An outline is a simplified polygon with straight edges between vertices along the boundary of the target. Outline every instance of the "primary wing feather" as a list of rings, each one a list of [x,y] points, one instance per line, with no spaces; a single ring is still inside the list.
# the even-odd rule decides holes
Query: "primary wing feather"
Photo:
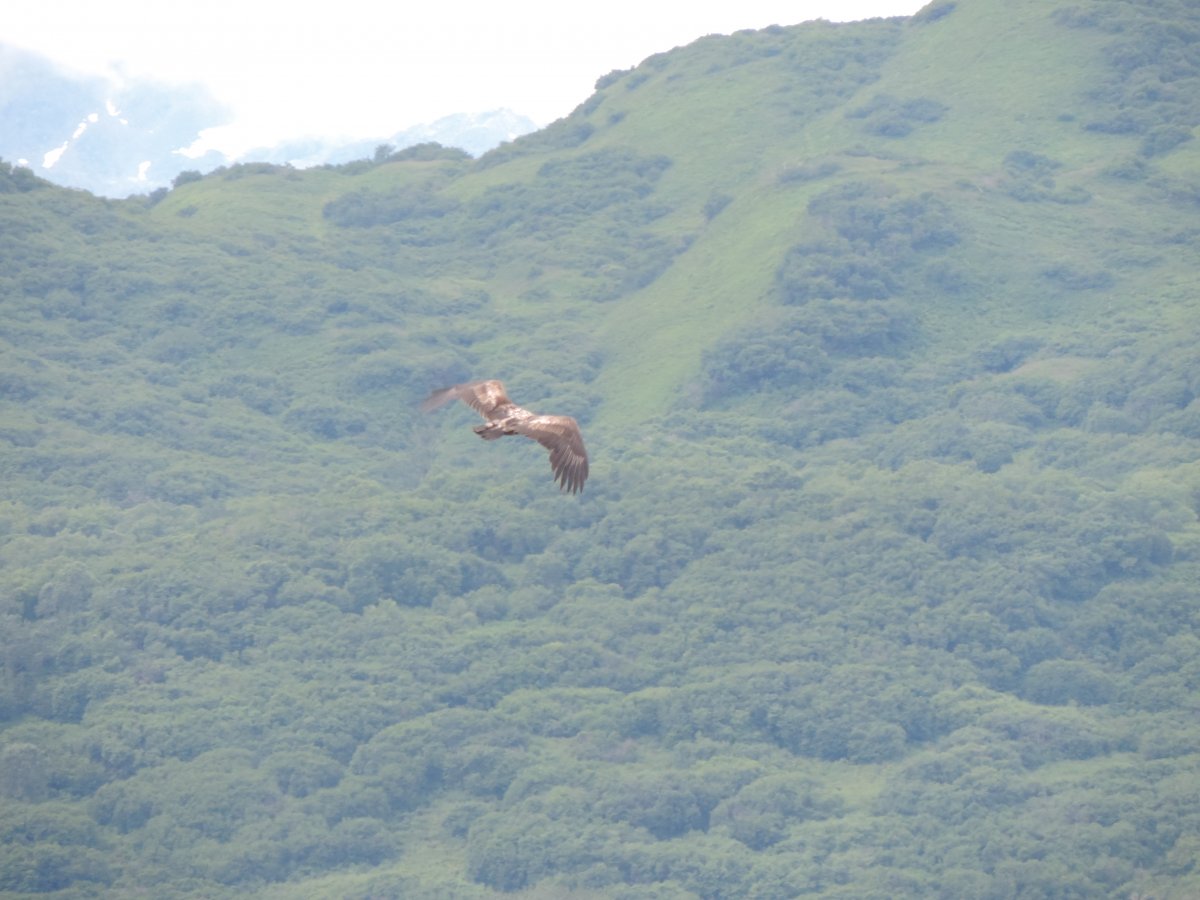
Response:
[[[458,397],[459,386],[452,386],[446,388],[435,390],[424,400],[420,403],[420,409],[424,412],[430,412],[452,401]]]
[[[551,466],[556,480],[564,490],[573,493],[580,491],[588,476],[588,459],[581,432],[575,419],[566,416],[536,415],[517,424],[515,429],[518,433],[536,440],[549,451]]]

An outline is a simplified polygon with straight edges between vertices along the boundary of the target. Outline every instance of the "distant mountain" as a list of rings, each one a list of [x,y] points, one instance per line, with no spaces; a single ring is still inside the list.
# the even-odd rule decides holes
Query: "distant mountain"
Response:
[[[182,169],[212,169],[226,160],[215,152],[201,159],[188,159],[173,152],[194,142],[202,130],[227,123],[230,113],[201,86],[138,81],[117,85],[104,78],[69,72],[37,54],[0,45],[0,158],[29,167],[38,175],[63,186],[83,188],[97,194],[118,197],[166,186]]]
[[[0,159],[28,167],[36,174],[62,186],[80,188],[102,196],[121,197],[167,187],[185,169],[205,172],[236,161],[214,150],[195,159],[178,152],[194,143],[203,130],[228,123],[231,113],[199,85],[174,85],[142,80],[119,86],[104,78],[70,72],[37,54],[0,44]],[[304,167],[328,163],[338,164],[370,156],[381,143],[398,148],[432,141],[476,155],[536,129],[536,123],[507,109],[480,113],[459,113],[378,138],[351,141],[317,136],[254,149],[241,159]]]
[[[383,143],[398,149],[424,143],[435,143],[464,150],[474,156],[479,156],[502,143],[535,131],[538,126],[533,120],[506,109],[478,113],[459,113],[443,117],[431,123],[420,124],[385,137],[347,142],[332,138],[314,137],[291,140],[271,147],[256,148],[245,155],[246,160],[293,165],[300,168],[324,164],[340,164],[373,156],[375,149]]]

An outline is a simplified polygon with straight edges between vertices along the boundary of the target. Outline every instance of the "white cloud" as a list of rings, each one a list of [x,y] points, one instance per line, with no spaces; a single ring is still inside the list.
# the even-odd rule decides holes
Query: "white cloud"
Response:
[[[250,149],[269,145],[274,141],[270,134],[255,136],[254,129],[242,129],[235,126],[220,126],[202,130],[198,138],[189,146],[176,149],[173,153],[192,159],[199,159],[212,150],[220,152],[235,159]]]

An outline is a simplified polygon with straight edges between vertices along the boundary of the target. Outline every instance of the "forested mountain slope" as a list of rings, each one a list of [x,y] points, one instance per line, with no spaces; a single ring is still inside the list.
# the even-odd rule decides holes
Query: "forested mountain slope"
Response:
[[[1200,141],[1200,10],[1184,0],[936,2],[911,19],[795,26],[705,39],[608,76],[570,117],[478,159],[430,145],[328,169],[237,165],[148,198],[114,202],[51,187],[19,169],[0,172],[0,653],[0,891],[7,896],[304,897],[1188,897],[1200,891],[1200,461]],[[471,377],[502,377],[518,403],[579,418],[593,461],[581,496],[559,494],[541,449],[527,441],[479,442],[463,405],[422,417],[416,405],[430,389]]]

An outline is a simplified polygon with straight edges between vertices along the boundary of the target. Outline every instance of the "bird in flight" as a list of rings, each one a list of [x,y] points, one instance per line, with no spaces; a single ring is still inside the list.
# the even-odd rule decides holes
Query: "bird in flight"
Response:
[[[575,419],[567,416],[539,415],[518,406],[509,399],[501,382],[497,380],[485,380],[460,384],[434,391],[420,406],[424,412],[432,411],[456,399],[462,400],[482,415],[486,423],[473,429],[483,440],[494,440],[506,435],[520,434],[535,440],[549,451],[551,467],[561,490],[575,493],[581,490],[588,475],[588,458],[579,427]]]

